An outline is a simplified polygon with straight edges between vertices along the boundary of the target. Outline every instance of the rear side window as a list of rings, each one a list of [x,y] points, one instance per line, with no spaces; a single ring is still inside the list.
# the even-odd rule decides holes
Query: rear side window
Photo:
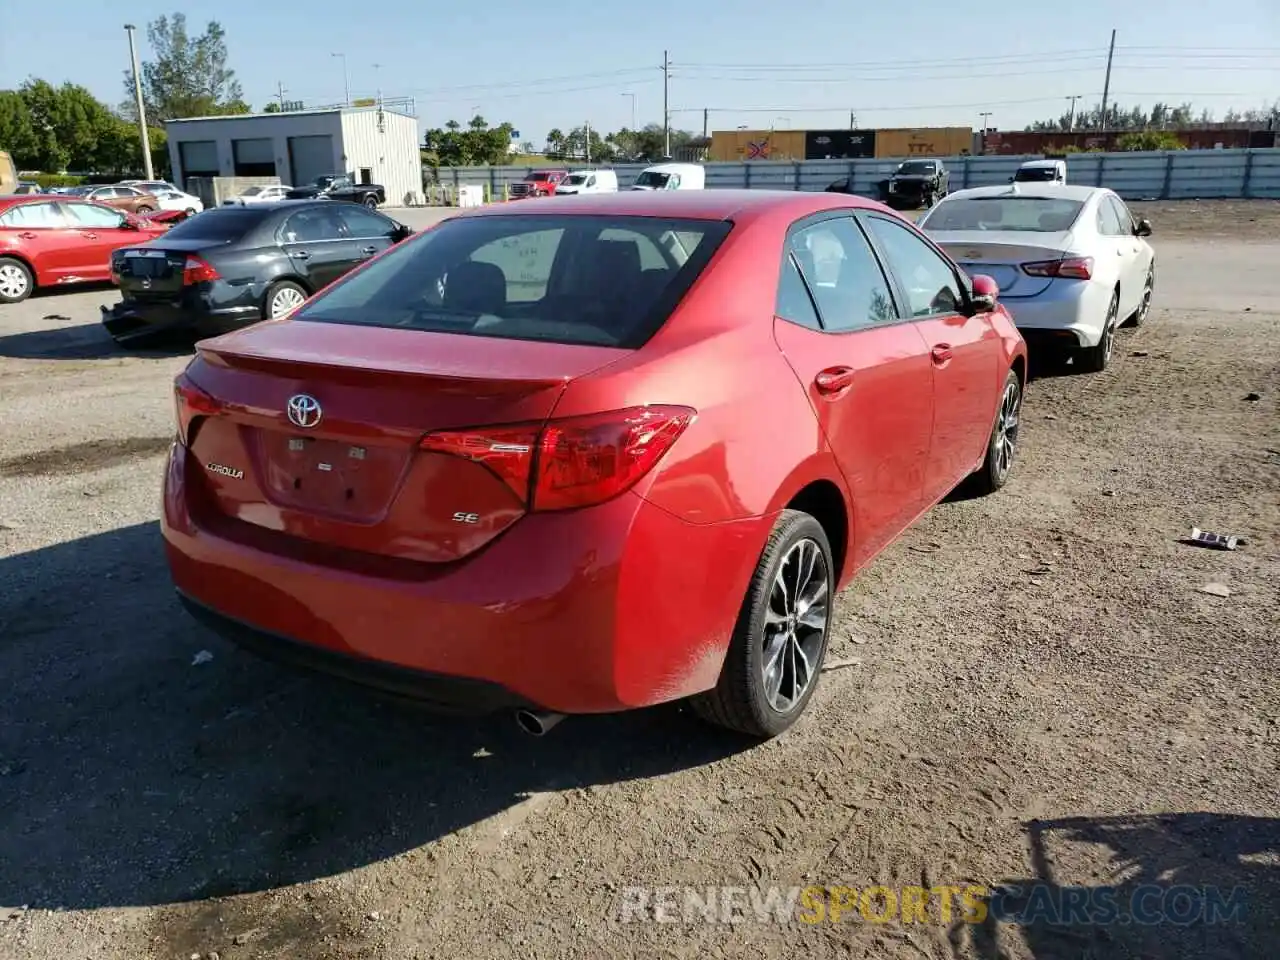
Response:
[[[198,216],[184,221],[165,232],[165,238],[187,240],[194,239],[218,242],[230,242],[239,240],[260,223],[263,215],[255,211],[237,207],[221,207],[208,210]]]
[[[627,216],[574,216],[548,215],[458,217],[390,250],[365,269],[340,280],[293,315],[296,320],[345,323],[517,339],[636,348],[653,336],[732,229],[728,222]]]
[[[66,226],[63,216],[57,205],[51,202],[16,205],[0,216],[0,227],[15,228],[60,228]]]

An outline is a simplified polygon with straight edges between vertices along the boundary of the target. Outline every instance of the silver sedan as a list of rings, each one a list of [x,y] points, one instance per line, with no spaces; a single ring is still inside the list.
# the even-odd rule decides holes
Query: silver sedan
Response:
[[[1031,348],[1062,358],[1073,357],[1076,366],[1095,372],[1105,369],[1111,359],[1116,328],[1124,323],[1142,324],[1148,316],[1155,282],[1155,253],[1145,238],[1151,235],[1151,224],[1134,218],[1121,198],[1108,188],[1072,185],[1017,183],[957,191],[939,202],[918,223],[968,274],[988,274],[1000,284],[1000,298]]]

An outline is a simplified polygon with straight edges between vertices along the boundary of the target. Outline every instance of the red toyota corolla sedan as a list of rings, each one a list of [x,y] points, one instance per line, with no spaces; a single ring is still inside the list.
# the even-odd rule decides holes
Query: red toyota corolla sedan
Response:
[[[760,738],[788,728],[812,698],[827,645],[835,593],[921,514],[965,479],[987,492],[1005,484],[1017,445],[1027,351],[988,277],[968,278],[909,222],[873,201],[830,193],[710,190],[595,195],[490,207],[455,217],[369,261],[285,317],[203,342],[176,384],[178,432],[165,475],[163,530],[174,582],[188,610],[226,635],[264,654],[460,710],[513,709],[527,731],[543,733],[564,714],[609,712],[688,697],[702,717]]]

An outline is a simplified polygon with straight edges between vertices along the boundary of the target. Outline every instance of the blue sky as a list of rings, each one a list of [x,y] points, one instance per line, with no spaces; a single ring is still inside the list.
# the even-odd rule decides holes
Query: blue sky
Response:
[[[990,111],[992,125],[1009,130],[1066,109],[1071,95],[1099,101],[1110,29],[1118,29],[1112,98],[1126,104],[1189,100],[1216,110],[1259,107],[1280,97],[1280,4],[1273,0],[1236,0],[1212,5],[1184,0],[1121,5],[1094,0],[1037,3],[1020,0],[862,4],[841,0],[810,0],[794,7],[774,0],[699,3],[599,1],[545,6],[564,11],[554,20],[526,0],[425,4],[418,0],[387,0],[363,5],[320,0],[298,6],[227,0],[184,9],[193,27],[216,17],[227,31],[232,65],[256,110],[273,97],[281,81],[288,97],[316,104],[343,99],[343,53],[353,95],[413,96],[424,127],[480,113],[491,122],[510,121],[526,139],[541,144],[548,129],[590,123],[609,130],[636,122],[661,121],[661,59],[666,47],[673,62],[670,98],[674,126],[700,130],[703,107],[710,108],[710,129],[847,127],[852,109],[860,127],[978,125],[980,111]],[[0,88],[14,86],[30,75],[79,83],[113,104],[122,99],[122,71],[129,63],[123,13],[109,12],[88,0],[60,0],[57,17],[24,17],[18,30],[0,30]],[[126,16],[139,26],[176,8],[162,0],[134,0]]]

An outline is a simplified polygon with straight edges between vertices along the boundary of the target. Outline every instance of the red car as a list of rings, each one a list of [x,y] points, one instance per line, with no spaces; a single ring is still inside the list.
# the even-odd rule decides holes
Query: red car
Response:
[[[708,190],[564,197],[554,205],[494,206],[454,217],[371,260],[284,317],[205,341],[175,384],[178,431],[164,479],[163,532],[172,577],[188,610],[226,635],[264,654],[460,710],[514,709],[524,729],[541,734],[565,714],[618,711],[688,697],[705,719],[763,738],[787,729],[812,697],[827,645],[835,593],[919,516],[964,480],[987,492],[1005,484],[1017,444],[1027,351],[989,277],[968,278],[907,220],[874,201],[830,193]]]
[[[156,225],[105,205],[68,196],[48,194],[0,196],[0,303],[15,303],[24,300],[37,288],[111,279],[110,266],[112,252],[120,247],[142,243],[164,233],[168,226]]]

